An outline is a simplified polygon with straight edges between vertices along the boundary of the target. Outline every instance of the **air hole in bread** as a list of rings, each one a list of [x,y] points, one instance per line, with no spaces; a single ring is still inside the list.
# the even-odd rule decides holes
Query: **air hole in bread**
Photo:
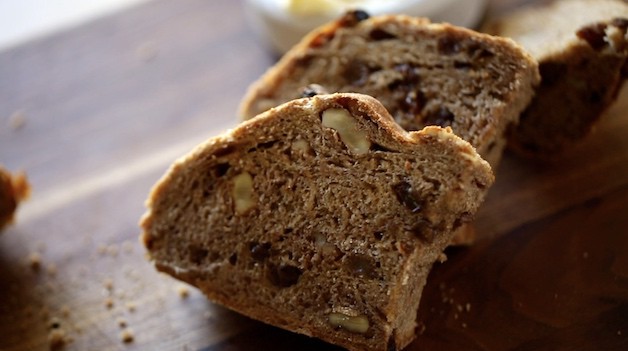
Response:
[[[460,61],[456,60],[458,61],[454,61],[453,66],[454,64],[454,68],[459,69],[469,69],[473,67],[473,65],[469,62],[464,61]]]
[[[467,43],[466,50],[469,55],[472,59],[488,59],[494,57],[495,55],[491,50],[485,47],[482,43],[475,41],[471,41]]]
[[[388,152],[394,152],[394,151],[387,148],[379,144],[373,143],[371,145],[371,150],[375,151]]]
[[[214,167],[215,173],[218,177],[222,177],[222,176],[226,175],[230,167],[230,164],[228,163],[220,163]]]
[[[395,39],[397,38],[397,36],[379,28],[376,28],[370,32],[369,36],[372,40],[377,41]]]
[[[274,146],[277,142],[276,140],[271,140],[273,141],[269,141],[261,143],[257,145],[257,149],[263,150],[264,149],[268,149]]]
[[[237,253],[232,253],[228,260],[231,265],[236,265],[238,260],[238,256]]]
[[[346,269],[354,275],[358,277],[365,277],[369,279],[376,279],[378,276],[376,264],[373,258],[363,254],[351,254],[344,257],[344,265]]]
[[[277,265],[271,264],[268,265],[268,274],[267,276],[270,282],[274,285],[281,288],[286,288],[297,284],[299,279],[303,273],[301,269],[295,266],[289,264],[281,263]]]
[[[218,158],[224,157],[236,151],[237,147],[236,145],[230,144],[226,144],[221,148],[215,151],[214,154],[215,157]]]
[[[189,248],[189,258],[191,262],[198,265],[204,262],[207,257],[209,253],[210,252],[206,249],[195,245],[191,245]]]
[[[271,244],[267,242],[264,243],[252,242],[249,245],[250,254],[253,259],[258,262],[262,262],[266,260],[270,256],[271,252]]]

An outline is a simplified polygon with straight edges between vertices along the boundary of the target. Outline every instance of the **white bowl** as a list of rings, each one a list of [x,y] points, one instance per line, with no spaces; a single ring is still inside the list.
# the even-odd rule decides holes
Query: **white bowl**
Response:
[[[392,14],[404,14],[412,16],[428,17],[434,22],[445,22],[464,27],[472,27],[477,24],[484,11],[486,0],[246,0],[245,7],[248,20],[251,26],[270,47],[279,53],[284,53],[300,40],[303,36],[313,29],[323,24],[340,17],[346,11],[352,9],[359,9],[364,10],[371,15]]]

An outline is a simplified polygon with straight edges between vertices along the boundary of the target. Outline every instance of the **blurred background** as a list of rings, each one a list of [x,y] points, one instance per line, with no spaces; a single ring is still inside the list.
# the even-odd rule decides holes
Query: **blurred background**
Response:
[[[97,17],[115,12],[139,3],[147,2],[149,0],[92,0],[88,1],[74,0],[0,0],[0,50],[49,33],[79,25]]]

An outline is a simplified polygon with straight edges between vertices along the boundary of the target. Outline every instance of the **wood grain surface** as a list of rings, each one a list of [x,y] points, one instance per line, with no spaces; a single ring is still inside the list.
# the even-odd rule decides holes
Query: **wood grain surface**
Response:
[[[138,223],[148,191],[172,161],[203,140],[235,125],[236,106],[245,90],[274,60],[246,24],[240,1],[158,0],[0,53],[0,163],[12,170],[26,170],[33,187],[32,197],[19,210],[16,223],[0,234],[0,350],[241,350],[338,350],[333,346],[253,321],[208,302],[197,290],[156,272],[146,260],[138,239]],[[406,350],[628,350],[628,126],[628,88],[624,90],[590,137],[552,163],[536,163],[507,154],[496,174],[498,178],[477,218],[477,228],[486,238],[472,247],[448,249],[448,261],[434,267],[418,312],[421,336]],[[493,0],[487,15],[506,12],[530,0]]]

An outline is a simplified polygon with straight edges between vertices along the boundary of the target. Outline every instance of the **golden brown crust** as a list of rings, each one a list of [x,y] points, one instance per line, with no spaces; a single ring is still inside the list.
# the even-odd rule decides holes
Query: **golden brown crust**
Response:
[[[198,287],[212,300],[253,318],[296,332],[316,337],[352,350],[385,350],[389,347],[402,348],[414,338],[416,312],[425,280],[433,262],[440,258],[455,229],[470,219],[493,181],[490,166],[478,156],[474,148],[447,129],[433,126],[417,132],[403,131],[376,99],[360,94],[330,94],[292,101],[245,122],[233,130],[201,145],[175,163],[154,188],[147,202],[148,211],[142,220],[142,239],[158,269]]]

